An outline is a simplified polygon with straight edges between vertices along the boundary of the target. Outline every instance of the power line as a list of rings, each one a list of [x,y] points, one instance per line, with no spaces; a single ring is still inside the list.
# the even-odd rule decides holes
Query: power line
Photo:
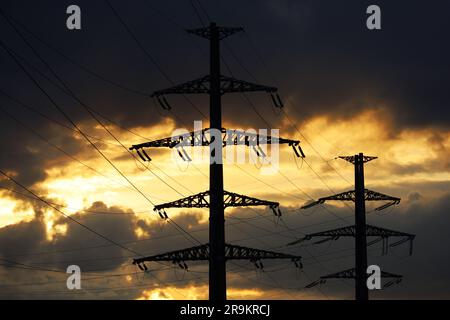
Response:
[[[46,204],[53,209],[61,214],[65,217],[79,225],[85,229],[93,233],[107,241],[121,248],[134,254],[141,255],[133,250],[128,248],[117,242],[109,238],[89,227],[85,225],[81,222],[76,219],[65,213],[57,207],[46,200],[42,198],[25,186],[9,175],[0,169],[0,173],[8,179],[13,182],[18,186],[31,194],[38,200]]]
[[[173,81],[163,69],[160,65],[156,60],[144,46],[137,37],[121,16],[111,3],[107,0],[105,0],[106,3],[120,23],[125,29],[130,36],[141,50],[147,57],[151,62],[157,69],[160,74],[172,85],[176,84]],[[208,119],[206,115],[183,94],[184,99],[195,109],[206,119]]]
[[[4,42],[0,40],[0,45],[32,81],[49,100],[54,106],[73,126],[89,143],[118,173],[138,192],[149,202],[153,205],[155,204],[140,190],[136,187],[114,163],[110,160],[106,156],[90,139],[77,125],[68,115],[53,99],[47,92],[28,71],[23,65],[9,49],[4,43]]]

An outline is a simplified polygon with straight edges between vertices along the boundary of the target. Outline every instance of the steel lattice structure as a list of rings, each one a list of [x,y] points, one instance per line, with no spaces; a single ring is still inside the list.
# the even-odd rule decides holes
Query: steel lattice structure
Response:
[[[205,128],[205,129],[184,133],[161,139],[134,145],[129,150],[135,150],[139,156],[143,161],[151,161],[151,158],[145,150],[145,148],[158,148],[162,147],[173,148],[177,148],[181,158],[187,161],[191,160],[183,148],[183,147],[198,146],[209,146],[212,142],[210,128]],[[281,144],[286,144],[292,147],[296,156],[299,157],[305,157],[305,156],[300,146],[300,140],[294,140],[278,137],[259,134],[253,132],[221,128],[221,130],[223,147],[230,146],[236,146],[240,145],[253,147],[258,156],[265,156],[264,151],[259,147],[260,145]]]
[[[389,245],[388,240],[389,237],[403,237],[400,240],[392,244],[391,247],[410,241],[410,255],[412,252],[412,242],[415,236],[411,234],[394,231],[369,225],[366,225],[366,216],[365,201],[389,201],[389,202],[375,209],[379,211],[400,203],[401,199],[370,190],[364,188],[364,164],[378,158],[373,156],[367,156],[362,153],[351,156],[343,156],[337,157],[354,164],[355,174],[355,189],[319,199],[303,206],[301,209],[307,209],[330,200],[341,201],[351,201],[355,203],[355,224],[350,226],[307,235],[303,238],[290,244],[293,244],[312,239],[314,237],[324,237],[326,238],[315,242],[320,243],[332,240],[336,240],[342,237],[355,237],[355,268],[346,270],[332,275],[321,277],[322,278],[306,287],[312,287],[320,283],[324,283],[327,278],[355,278],[355,296],[356,300],[368,300],[368,289],[366,284],[367,276],[367,246],[383,240],[383,254],[387,253]],[[367,236],[374,236],[378,238],[367,244]],[[381,273],[386,277],[390,275],[396,278],[401,278],[401,276],[385,273]]]
[[[225,94],[231,93],[254,92],[264,92],[269,94],[275,107],[282,108],[283,104],[277,92],[277,88],[256,84],[222,75],[220,71],[220,41],[225,38],[244,29],[240,28],[219,27],[213,22],[207,27],[189,30],[187,32],[209,40],[210,44],[210,71],[209,75],[168,88],[154,92],[151,96],[157,100],[163,109],[172,109],[165,96],[172,94],[208,94],[210,99],[210,127],[174,137],[166,138],[134,145],[130,149],[135,150],[143,161],[152,161],[145,148],[160,147],[177,148],[179,155],[185,160],[191,161],[183,146],[209,146],[210,152],[210,182],[208,191],[171,202],[155,206],[155,209],[163,220],[168,218],[165,208],[209,208],[209,243],[201,246],[180,250],[142,259],[135,260],[136,264],[145,269],[138,261],[171,261],[177,263],[182,267],[186,266],[184,260],[192,259],[209,261],[209,299],[215,302],[226,300],[226,259],[245,259],[253,261],[257,267],[262,268],[262,262],[255,263],[261,259],[292,259],[299,268],[300,257],[273,252],[225,244],[225,218],[224,211],[225,207],[269,206],[278,218],[281,214],[278,202],[266,201],[226,191],[223,187],[223,159],[222,155],[223,147],[229,145],[243,145],[252,147],[258,156],[265,156],[263,150],[259,146],[263,144],[286,144],[293,147],[295,154],[299,157],[305,156],[299,145],[299,141],[255,134],[241,131],[227,130],[222,127],[221,97]],[[218,133],[223,135],[221,143],[212,143],[211,135]]]
[[[183,269],[187,269],[186,261],[207,261],[210,257],[210,248],[209,244],[205,244],[197,246],[156,255],[135,259],[133,261],[140,269],[146,271],[148,269],[144,262],[157,262],[170,261],[174,264],[178,264]],[[297,268],[302,268],[301,260],[300,256],[257,249],[241,246],[229,244],[225,244],[225,260],[248,260],[253,263],[254,263],[257,268],[262,269],[263,267],[261,260],[274,259],[288,259],[292,261]]]
[[[387,254],[389,247],[394,247],[409,241],[410,244],[409,249],[409,254],[412,255],[412,246],[415,235],[407,233],[396,231],[391,230],[370,225],[366,225],[366,237],[376,237],[378,238],[372,241],[367,244],[369,246],[374,244],[380,241],[383,241],[383,248],[382,253]],[[293,245],[319,237],[323,237],[325,238],[318,241],[314,242],[314,244],[318,244],[323,243],[328,241],[337,240],[342,237],[356,237],[356,225],[344,227],[316,233],[308,234],[302,238],[293,242],[292,242],[287,245]],[[400,237],[401,239],[393,243],[389,244],[387,240],[391,237]]]
[[[390,206],[399,204],[401,200],[400,198],[390,196],[374,191],[368,189],[364,189],[364,201],[392,201],[379,207],[374,210],[379,211],[385,209]],[[356,190],[352,190],[344,192],[334,195],[320,198],[316,201],[307,204],[300,209],[306,209],[314,206],[319,204],[323,204],[326,201],[336,200],[339,201],[351,201],[355,202],[356,194]]]
[[[353,164],[355,164],[355,160],[358,158],[355,156],[339,156],[338,158],[345,160]],[[376,159],[379,157],[373,156],[369,156],[363,155],[362,163],[365,163]]]
[[[271,100],[274,105],[279,108],[283,108],[283,103],[278,93],[278,88],[253,83],[222,75],[219,75],[218,82],[218,90],[217,94],[222,95],[229,93],[260,92],[265,92],[270,94]],[[207,75],[200,78],[176,85],[172,87],[156,91],[149,96],[156,99],[163,109],[170,110],[171,106],[164,95],[173,94],[183,95],[188,94],[211,94],[211,75]]]
[[[356,279],[356,268],[352,268],[346,270],[331,274],[319,277],[321,278],[309,284],[304,288],[311,288],[320,285],[324,284],[329,279]],[[380,275],[382,279],[383,278],[388,278],[393,279],[382,286],[385,288],[391,286],[391,285],[401,283],[403,276],[397,274],[381,271]]]
[[[217,40],[221,40],[235,33],[244,31],[245,30],[241,27],[222,27],[216,26],[217,33]],[[191,34],[194,34],[203,38],[210,40],[212,39],[212,36],[211,27],[206,27],[208,28],[203,28],[187,29],[186,31]]]
[[[169,208],[210,208],[209,199],[210,195],[210,191],[206,191],[200,193],[177,200],[155,206],[153,210],[157,211],[162,218],[167,218],[167,214],[164,209]],[[271,208],[273,212],[276,216],[282,216],[281,211],[279,208],[279,203],[271,201],[263,200],[239,194],[230,192],[224,190],[223,194],[224,198],[223,205],[224,203],[224,208],[231,207],[263,206],[267,206]]]
[[[206,74],[206,76],[190,81],[165,89],[154,92],[151,96],[157,98],[164,95],[169,94],[191,94],[196,93],[210,94],[210,76]],[[278,88],[256,84],[226,76],[220,75],[220,94],[230,93],[247,92],[253,92],[260,91],[268,93],[276,93]]]

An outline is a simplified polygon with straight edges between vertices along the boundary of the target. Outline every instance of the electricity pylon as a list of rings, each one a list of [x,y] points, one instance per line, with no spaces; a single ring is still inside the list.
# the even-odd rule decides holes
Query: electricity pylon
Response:
[[[306,288],[311,288],[317,285],[324,284],[329,279],[355,279],[356,277],[356,268],[346,270],[342,271],[332,274],[324,276],[321,276],[320,279],[307,285]],[[391,280],[383,285],[384,288],[400,283],[402,279],[402,276],[400,275],[395,274],[387,272],[381,271],[380,277],[383,278],[390,278]]]
[[[366,245],[370,246],[381,241],[383,242],[382,251],[383,255],[387,254],[389,247],[394,247],[409,241],[409,254],[412,255],[412,246],[415,235],[407,233],[395,231],[370,225],[366,225],[366,237],[377,237]],[[342,237],[356,237],[356,229],[355,225],[344,227],[326,231],[309,234],[300,239],[290,243],[287,245],[293,245],[319,237],[325,238],[312,243],[315,244],[320,244],[325,242],[337,240]],[[389,244],[389,238],[395,237],[402,238],[393,243]]]
[[[366,189],[364,185],[364,163],[368,162],[377,158],[360,153],[353,156],[344,156],[338,157],[353,164],[355,168],[355,189],[330,196],[321,198],[302,207],[301,209],[306,209],[330,200],[345,201],[353,201],[355,204],[355,225],[345,227],[327,231],[310,234],[289,244],[291,245],[317,237],[326,237],[315,243],[321,243],[332,240],[336,240],[342,237],[355,237],[355,268],[322,277],[306,287],[310,287],[324,283],[326,279],[333,278],[355,278],[355,294],[356,300],[368,300],[367,273],[367,246],[383,240],[383,254],[386,254],[388,250],[388,238],[393,237],[401,237],[401,239],[390,245],[391,247],[399,245],[407,241],[410,241],[410,254],[412,254],[412,242],[415,236],[411,234],[390,230],[369,225],[366,225],[366,220],[365,201],[389,201],[375,210],[379,211],[400,203],[400,198],[389,196],[381,193]],[[382,272],[381,277],[388,277],[397,279],[401,279],[401,276],[392,274],[386,272]],[[378,238],[367,244],[367,236],[374,237]],[[388,282],[391,285],[400,281]]]
[[[165,96],[172,94],[208,94],[210,98],[210,127],[174,137],[162,139],[132,146],[130,150],[135,150],[144,161],[152,161],[145,149],[151,147],[163,147],[176,148],[180,156],[187,161],[191,160],[183,147],[188,146],[210,146],[210,181],[209,190],[201,193],[154,207],[162,219],[168,219],[165,209],[170,207],[209,208],[210,213],[209,234],[209,243],[203,245],[149,257],[135,259],[134,263],[145,270],[145,261],[171,261],[178,264],[185,269],[187,260],[209,260],[209,300],[216,302],[226,301],[226,261],[232,259],[248,259],[258,267],[262,267],[261,259],[291,259],[297,267],[301,267],[300,256],[291,255],[268,251],[230,245],[225,243],[224,211],[225,207],[252,206],[264,205],[270,207],[277,216],[281,215],[278,203],[249,197],[225,191],[223,185],[223,172],[222,155],[223,147],[229,145],[240,145],[251,146],[258,156],[265,156],[260,144],[287,144],[293,148],[295,153],[298,157],[304,157],[298,141],[226,129],[222,128],[221,96],[227,93],[261,91],[270,94],[272,101],[276,107],[282,108],[283,104],[277,92],[277,88],[255,84],[221,75],[220,70],[220,41],[244,29],[240,28],[219,27],[213,22],[207,27],[187,30],[187,32],[209,40],[210,46],[210,75],[166,89],[154,92],[152,95],[165,110],[171,108]]]

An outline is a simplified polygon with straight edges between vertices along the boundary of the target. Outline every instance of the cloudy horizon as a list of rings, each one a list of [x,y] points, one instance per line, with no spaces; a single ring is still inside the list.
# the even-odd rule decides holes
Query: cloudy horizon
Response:
[[[143,163],[129,154],[128,146],[170,136],[175,129],[193,130],[195,120],[208,127],[208,96],[167,97],[173,110],[164,110],[149,97],[152,92],[204,76],[209,72],[208,42],[183,31],[211,19],[222,25],[244,27],[245,31],[223,41],[222,74],[247,81],[277,87],[284,104],[283,112],[273,106],[266,93],[231,94],[222,97],[223,127],[237,129],[278,129],[282,138],[298,140],[307,158],[297,158],[290,146],[280,146],[279,172],[265,175],[257,164],[224,164],[224,190],[281,203],[281,220],[266,207],[225,209],[227,243],[303,256],[304,268],[300,271],[289,261],[264,261],[265,271],[260,273],[249,261],[229,262],[226,267],[229,299],[354,299],[353,280],[331,280],[321,286],[305,290],[305,286],[322,276],[354,267],[353,242],[347,239],[314,245],[285,246],[307,234],[355,224],[352,205],[332,202],[303,211],[299,208],[314,199],[353,189],[353,165],[336,157],[361,153],[379,157],[365,165],[366,188],[403,199],[400,204],[379,212],[374,210],[379,204],[367,204],[367,223],[416,235],[413,254],[409,257],[407,243],[390,249],[388,255],[381,255],[381,242],[369,247],[369,264],[379,264],[383,271],[404,275],[402,283],[370,294],[373,299],[450,299],[450,259],[446,245],[450,240],[450,109],[444,105],[448,99],[448,5],[444,2],[378,1],[383,13],[383,29],[373,33],[365,27],[367,1],[349,1],[344,5],[330,1],[201,1],[203,7],[179,0],[125,3],[110,1],[146,51],[139,47],[105,2],[76,1],[82,11],[82,30],[70,31],[65,28],[67,1],[2,1],[1,9],[12,19],[22,35],[65,84],[65,88],[2,16],[0,39],[49,97],[44,94],[6,51],[1,49],[0,106],[0,169],[23,187],[0,175],[0,299],[207,299],[208,269],[206,263],[189,263],[189,273],[169,263],[147,263],[151,272],[143,273],[131,263],[136,254],[151,255],[196,245],[191,239],[154,213],[152,206],[208,190],[208,162],[173,162],[172,150],[148,149],[152,162]],[[199,209],[168,209],[169,217],[201,243],[208,242],[208,211]],[[79,265],[82,271],[82,290],[67,291],[65,270],[69,264]],[[81,224],[133,251],[110,243]],[[26,188],[48,202],[38,201]],[[73,123],[87,136],[80,135]]]

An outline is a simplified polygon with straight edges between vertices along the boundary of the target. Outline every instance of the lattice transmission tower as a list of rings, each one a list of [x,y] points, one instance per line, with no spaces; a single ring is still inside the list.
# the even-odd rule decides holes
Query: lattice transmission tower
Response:
[[[146,261],[170,261],[177,264],[184,269],[187,269],[186,261],[195,261],[204,260],[209,261],[209,299],[215,302],[226,301],[226,260],[245,259],[254,263],[257,268],[263,268],[261,259],[289,259],[293,261],[296,267],[302,267],[300,256],[287,254],[232,245],[225,242],[224,209],[228,207],[261,206],[269,206],[277,217],[281,215],[278,202],[268,201],[225,191],[223,185],[223,162],[222,151],[225,146],[240,145],[252,147],[258,156],[266,156],[260,145],[275,144],[286,144],[292,147],[297,157],[305,157],[297,140],[292,140],[271,136],[249,133],[244,131],[228,130],[222,127],[221,98],[223,94],[261,91],[269,94],[275,107],[282,108],[283,104],[277,92],[277,88],[256,84],[221,75],[220,68],[220,41],[233,34],[242,31],[242,28],[219,27],[213,22],[207,27],[187,30],[187,32],[209,40],[210,48],[210,72],[207,76],[162,90],[154,92],[152,95],[165,110],[171,108],[166,98],[167,95],[208,94],[210,99],[210,127],[177,136],[134,145],[130,149],[135,150],[144,161],[152,161],[145,148],[160,147],[176,148],[181,158],[187,161],[191,160],[184,148],[186,146],[210,146],[210,179],[209,190],[204,192],[171,202],[155,206],[154,210],[164,219],[169,218],[165,209],[170,208],[209,208],[209,243],[189,248],[137,259],[133,261],[143,270],[147,270]],[[211,134],[219,131],[219,136]],[[216,143],[219,138],[221,143]]]
[[[400,198],[389,196],[381,193],[366,189],[364,185],[364,163],[368,162],[377,158],[372,156],[366,156],[361,153],[353,156],[344,156],[338,157],[353,164],[355,169],[355,189],[330,196],[321,198],[302,207],[301,209],[307,209],[314,206],[331,200],[342,201],[351,201],[355,203],[355,224],[351,226],[310,234],[309,234],[298,240],[290,243],[292,245],[315,238],[324,238],[315,242],[316,244],[328,241],[336,240],[342,237],[355,237],[355,268],[320,277],[320,279],[306,286],[308,288],[325,283],[327,279],[337,278],[338,279],[355,279],[355,296],[356,300],[368,300],[367,271],[368,264],[367,259],[367,247],[383,240],[383,254],[387,254],[389,247],[393,247],[409,241],[410,245],[409,252],[411,256],[412,252],[412,245],[415,235],[391,230],[366,224],[366,218],[365,201],[389,201],[374,210],[379,211],[400,203]],[[402,276],[382,271],[380,277],[393,279],[384,285],[386,287],[401,282]],[[389,245],[388,239],[392,237],[400,239]],[[374,237],[376,238],[367,244],[367,237]]]

